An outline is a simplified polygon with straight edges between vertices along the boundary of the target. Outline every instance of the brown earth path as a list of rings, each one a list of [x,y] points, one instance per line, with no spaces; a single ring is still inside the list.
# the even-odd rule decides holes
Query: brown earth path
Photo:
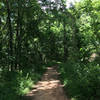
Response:
[[[56,70],[52,67],[48,67],[46,72],[43,76],[41,80],[42,81],[40,81],[34,86],[33,90],[32,90],[24,97],[27,98],[23,100],[69,100],[65,94],[63,88],[63,86],[62,86],[60,81],[58,79],[58,74]]]

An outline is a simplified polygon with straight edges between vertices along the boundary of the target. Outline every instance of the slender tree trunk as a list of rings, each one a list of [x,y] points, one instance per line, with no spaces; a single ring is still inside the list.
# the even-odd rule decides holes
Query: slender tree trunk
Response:
[[[2,35],[1,26],[0,29],[0,34],[1,32],[0,37],[0,41],[1,39],[0,44],[0,58],[2,61]],[[0,19],[0,27],[1,25],[1,17]]]
[[[18,6],[17,13],[17,17],[16,24],[17,22],[16,33],[16,43],[15,50],[16,56],[15,65],[15,69],[17,69],[18,63],[18,55],[19,55],[18,50],[19,48],[18,47],[18,43],[19,39],[18,41],[19,33],[19,22],[20,18],[19,7],[19,0],[17,0]]]
[[[65,27],[66,23],[65,25],[65,20],[63,20],[63,24],[64,32],[64,38],[63,42],[64,48],[64,62],[66,62],[68,57],[68,52],[67,43],[66,30],[66,25]]]
[[[8,19],[8,26],[9,38],[9,56],[12,57],[13,57],[13,36],[11,22],[11,18],[10,5],[8,1],[9,0],[6,0],[7,9]],[[13,62],[11,58],[11,72],[13,69]]]
[[[21,51],[21,41],[22,27],[22,23],[21,12],[20,14],[21,10],[21,1],[19,0],[17,0],[18,6],[17,15],[17,19],[16,24],[17,22],[16,35],[16,45],[15,49],[16,55],[15,68],[16,70],[16,68],[21,69],[19,68],[20,66]]]
[[[22,43],[21,44],[22,40],[22,36],[23,38],[22,31],[23,33],[22,26],[22,18],[20,14],[19,16],[19,23],[20,21],[19,25],[19,29],[18,42],[18,48],[17,46],[18,50],[18,61],[19,69],[21,69],[21,63],[20,65],[21,55],[21,51],[22,51],[21,47]]]

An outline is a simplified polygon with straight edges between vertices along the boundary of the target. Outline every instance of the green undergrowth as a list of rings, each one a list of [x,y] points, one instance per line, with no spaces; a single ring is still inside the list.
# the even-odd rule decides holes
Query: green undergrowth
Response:
[[[86,63],[71,61],[70,60],[65,63],[60,63],[59,66],[59,70],[58,70],[60,74],[60,78],[62,83],[64,84],[64,88],[66,92],[72,100],[99,100],[100,98],[100,65],[97,63],[96,62]]]
[[[35,85],[33,84],[37,84],[35,83],[40,80],[42,75],[45,71],[46,67],[44,66],[40,66],[42,67],[38,70],[29,69],[25,69],[18,71],[11,71],[13,72],[5,70],[1,71],[0,80],[0,100],[21,100],[22,96],[28,93],[30,89]],[[41,68],[41,72],[40,70]]]
[[[46,66],[50,67],[57,66],[57,61],[55,60],[51,60],[47,62]]]

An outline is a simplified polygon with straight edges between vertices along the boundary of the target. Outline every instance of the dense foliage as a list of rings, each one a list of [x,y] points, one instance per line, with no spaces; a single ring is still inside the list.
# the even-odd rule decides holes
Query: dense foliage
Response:
[[[84,0],[71,6],[70,8],[66,8],[65,0],[61,0],[61,2],[53,2],[46,0],[39,0],[39,2],[36,0],[1,0],[0,3],[0,100],[20,100],[21,96],[27,93],[34,83],[38,81],[45,70],[45,65],[51,65],[52,60],[57,62],[59,61],[58,67],[59,66],[58,70],[60,73],[61,80],[64,85],[66,90],[71,98],[78,100],[98,100],[100,97],[100,27],[100,0]]]

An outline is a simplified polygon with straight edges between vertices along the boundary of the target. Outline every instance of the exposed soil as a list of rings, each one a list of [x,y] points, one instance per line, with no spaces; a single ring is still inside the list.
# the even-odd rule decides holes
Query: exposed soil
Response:
[[[63,86],[62,86],[60,81],[58,79],[58,74],[56,70],[52,67],[48,67],[46,72],[43,76],[41,80],[42,81],[40,81],[34,86],[33,90],[28,93],[25,97],[26,99],[24,100],[69,100],[65,94],[63,88]]]

